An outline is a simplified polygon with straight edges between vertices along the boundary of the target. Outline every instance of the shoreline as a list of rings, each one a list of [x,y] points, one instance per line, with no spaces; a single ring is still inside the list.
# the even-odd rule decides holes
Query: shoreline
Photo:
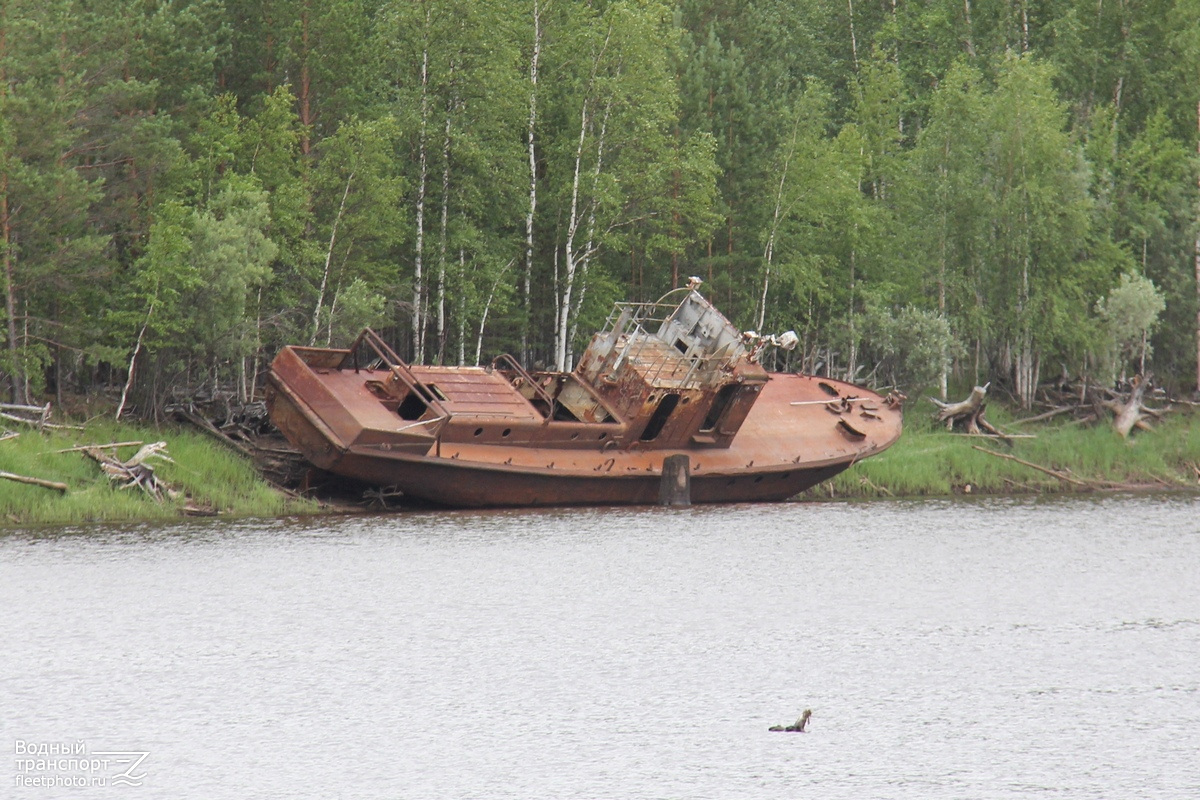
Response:
[[[869,498],[876,497],[932,498],[977,495],[1015,496],[1111,493],[1200,492],[1200,429],[1192,423],[1193,408],[1176,411],[1152,431],[1138,431],[1126,441],[1107,425],[1085,427],[1071,423],[1022,426],[1022,438],[1010,439],[948,433],[917,408],[906,415],[904,435],[891,449],[862,462],[801,497]],[[999,421],[1001,430],[1013,426]]]
[[[419,507],[396,502],[381,508],[335,495],[302,497],[270,483],[249,458],[200,430],[172,426],[156,427],[94,419],[82,427],[42,431],[26,429],[0,442],[0,472],[36,479],[39,485],[0,480],[0,528],[116,522],[170,521],[186,516],[212,516],[225,518],[401,512]],[[974,497],[1004,497],[1200,493],[1200,426],[1192,426],[1192,409],[1178,410],[1153,431],[1140,431],[1126,442],[1108,426],[1042,425],[1022,427],[1023,438],[1008,440],[951,434],[933,423],[923,407],[917,407],[906,413],[905,432],[894,446],[786,502],[819,502],[874,499],[929,500]],[[131,457],[139,444],[165,441],[168,459],[153,462],[155,476],[179,495],[158,502],[138,489],[116,488],[95,463],[78,449],[85,445],[122,443],[110,449],[119,459]],[[48,483],[60,484],[66,489],[46,488]]]

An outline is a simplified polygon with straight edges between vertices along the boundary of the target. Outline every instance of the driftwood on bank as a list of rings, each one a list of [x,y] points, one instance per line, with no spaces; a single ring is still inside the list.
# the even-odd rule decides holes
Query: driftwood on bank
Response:
[[[49,403],[43,406],[35,406],[0,403],[0,419],[18,422],[35,428],[40,431],[45,429],[66,430],[84,430],[81,426],[54,424],[49,422],[51,407]]]
[[[178,497],[178,493],[159,480],[155,474],[154,469],[147,461],[152,458],[157,458],[174,463],[166,451],[167,443],[163,441],[142,446],[133,457],[124,461],[103,452],[100,446],[83,448],[83,452],[99,464],[101,469],[113,483],[123,489],[136,487],[141,489],[155,499],[161,502],[165,496],[172,498]]]
[[[65,483],[12,473],[5,471],[0,471],[0,479],[56,490],[65,494],[69,490],[69,486]],[[15,438],[20,436],[20,432],[5,430],[0,436],[0,442]]]
[[[244,456],[252,459],[253,455],[247,447],[234,439],[203,416],[191,410],[181,408],[172,411],[178,420],[185,421]]]
[[[1030,462],[1009,454],[997,452],[973,445],[973,449],[996,457],[1015,462],[1056,478],[1061,481],[1074,485],[1086,488],[1095,488],[1093,484],[1073,477],[1064,473]]]
[[[1187,401],[1169,399],[1165,392],[1153,386],[1152,377],[1139,375],[1127,382],[1121,382],[1114,386],[1100,386],[1085,379],[1073,380],[1065,376],[1039,387],[1034,409],[1046,409],[1039,413],[1012,423],[1018,425],[1066,416],[1071,418],[1069,424],[1110,424],[1122,438],[1128,438],[1134,430],[1152,431],[1151,420],[1159,421],[1178,403],[1187,405]],[[1147,405],[1151,397],[1165,404],[1160,408],[1153,408]]]
[[[1114,414],[1113,423],[1114,428],[1123,438],[1127,438],[1135,427],[1144,430],[1154,430],[1146,420],[1151,417],[1158,419],[1159,413],[1146,408],[1143,404],[1144,395],[1150,384],[1149,378],[1144,379],[1140,376],[1135,376],[1131,384],[1132,389],[1128,398],[1123,401],[1110,401],[1104,406]]]
[[[67,492],[69,488],[67,484],[38,478],[0,471],[0,479],[2,479],[59,491],[63,493]]]
[[[234,392],[204,390],[177,399],[163,408],[165,413],[196,428],[254,462],[261,475],[278,489],[292,495],[297,487],[303,486],[311,467],[301,454],[281,436],[270,421],[265,402],[239,403]],[[383,499],[367,498],[372,501],[383,503]]]
[[[1154,477],[1151,481],[1134,483],[1087,480],[1081,479],[1062,471],[1054,470],[1014,456],[1010,454],[1001,453],[976,446],[972,448],[984,453],[1014,462],[1038,471],[1084,490],[1095,491],[1138,491],[1156,487],[1175,488],[1180,484],[1160,477]],[[1194,468],[1200,478],[1200,469]]]
[[[113,449],[121,447],[138,446],[142,445],[144,441],[138,440],[137,441],[117,442],[113,442],[104,444],[86,445],[82,445],[53,451],[57,454],[85,451],[89,449]]]
[[[935,419],[945,424],[947,431],[953,431],[957,426],[963,434],[988,436],[1008,441],[1012,438],[998,429],[985,419],[986,406],[985,399],[990,383],[983,386],[975,386],[965,400],[955,403],[946,403],[935,398],[927,398],[940,409],[935,413]]]

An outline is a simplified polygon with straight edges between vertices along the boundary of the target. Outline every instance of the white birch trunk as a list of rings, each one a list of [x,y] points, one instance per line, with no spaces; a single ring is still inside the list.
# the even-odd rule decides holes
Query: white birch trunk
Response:
[[[257,392],[257,380],[260,371],[259,366],[263,351],[262,331],[263,325],[262,302],[263,289],[261,285],[257,291],[256,307],[255,346],[251,359],[250,378],[247,394],[243,402],[252,402]]]
[[[584,145],[589,124],[588,108],[589,103],[586,97],[581,106],[580,130],[573,171],[571,200],[566,240],[564,245],[565,269],[558,304],[558,322],[555,339],[555,366],[560,371],[565,371],[567,359],[569,320],[577,264],[575,250],[575,238],[580,223],[579,210],[580,179]]]
[[[521,341],[522,361],[527,362],[529,358],[529,328],[532,311],[531,295],[534,243],[534,223],[537,204],[537,190],[538,186],[535,141],[535,134],[537,118],[537,86],[541,44],[540,8],[538,0],[534,0],[533,7],[534,35],[533,49],[530,61],[530,85],[529,118],[527,133],[527,141],[530,183],[529,188],[529,204],[526,217],[526,248],[523,281],[523,289],[524,319],[522,324]],[[476,363],[479,357],[477,352]]]
[[[484,334],[487,320],[495,295],[503,277],[507,270],[515,262],[511,261],[500,271],[493,283],[490,290],[482,312],[476,340],[475,357],[474,362],[477,367],[480,364]]]
[[[966,32],[966,36],[965,47],[968,54],[971,58],[975,57],[976,53],[973,41],[973,36],[971,12],[971,4],[970,0],[964,0],[964,12]]]
[[[465,366],[465,345],[467,308],[466,285],[465,248],[459,247],[459,279],[460,291],[458,292],[457,313],[457,363],[459,367]]]
[[[853,383],[855,373],[857,369],[857,344],[855,302],[856,276],[856,248],[852,247],[850,253],[849,295],[848,312],[849,346],[849,353],[847,369],[847,380]],[[857,222],[854,227],[857,233]]]
[[[589,205],[586,241],[580,260],[578,273],[579,289],[572,309],[571,322],[568,343],[576,340],[578,318],[581,311],[587,288],[587,276],[590,260],[596,249],[594,245],[597,199],[599,188],[599,178],[602,172],[607,129],[612,103],[610,99],[606,105],[599,132],[596,151],[596,163],[593,171],[592,200]],[[573,354],[568,352],[566,369],[572,369]]]
[[[446,320],[445,297],[446,275],[446,257],[448,242],[448,220],[450,175],[451,119],[449,110],[446,117],[442,152],[443,160],[442,191],[439,242],[439,254],[436,293],[437,314],[436,319],[436,338],[437,350],[435,361],[439,365],[443,362],[446,339]]]
[[[424,344],[423,340],[424,320],[423,310],[424,298],[423,268],[424,230],[424,211],[427,177],[427,141],[428,101],[428,69],[429,53],[427,47],[423,53],[421,73],[421,113],[418,149],[419,177],[417,191],[416,218],[416,231],[412,313],[413,361],[418,364],[424,362]],[[427,11],[426,26],[430,25]]]
[[[854,23],[854,17],[853,0],[848,0],[849,20],[849,29],[852,48],[852,61],[855,75],[859,73],[859,66],[857,52],[857,44]]]
[[[332,344],[332,327],[336,314],[336,309],[339,298],[340,300],[341,282],[340,279],[334,291],[330,304],[329,320],[326,330],[326,336],[325,347],[330,347]]]
[[[582,164],[587,133],[591,125],[591,118],[589,114],[591,88],[612,34],[611,27],[600,49],[594,58],[588,89],[581,104],[580,128],[573,171],[570,208],[566,240],[564,245],[565,271],[557,304],[558,314],[555,342],[555,367],[561,371],[566,369],[569,340],[569,322],[571,315],[573,294],[579,258],[575,248],[575,241],[582,219],[580,204],[580,191]]]
[[[319,332],[320,316],[331,270],[331,263],[335,245],[337,233],[340,222],[343,217],[348,196],[355,172],[351,171],[347,179],[342,198],[331,231],[323,271],[313,315],[312,332],[309,343],[310,347],[314,345]]]
[[[134,379],[136,360],[142,349],[144,337],[156,305],[157,296],[156,292],[149,306],[146,317],[137,337],[134,349],[129,364],[127,379],[123,388],[119,404],[114,419],[120,420]]]
[[[944,319],[946,315],[946,285],[947,263],[947,241],[949,233],[948,215],[943,205],[938,284],[938,305],[939,313]],[[942,360],[939,372],[939,396],[942,401],[946,401],[948,397],[948,375],[949,367],[946,349],[942,349]],[[939,172],[942,182],[948,180],[948,171],[945,165],[939,165]],[[948,140],[943,152],[948,156],[949,144]]]
[[[773,212],[772,221],[764,254],[765,268],[762,292],[760,297],[756,328],[761,333],[764,326],[768,292],[770,283],[773,260],[774,244],[783,215],[783,199],[791,160],[794,155],[799,128],[799,115],[794,121],[791,140],[784,161],[777,189]]]

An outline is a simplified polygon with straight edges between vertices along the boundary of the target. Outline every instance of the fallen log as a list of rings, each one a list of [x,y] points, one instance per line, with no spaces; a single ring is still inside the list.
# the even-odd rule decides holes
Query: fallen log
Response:
[[[60,424],[53,424],[41,419],[34,420],[5,412],[0,412],[0,418],[20,423],[41,429],[46,428],[57,430],[84,430],[83,426],[68,425]]]
[[[1000,458],[1013,461],[1022,465],[1044,473],[1065,482],[1078,486],[1090,489],[1097,488],[1094,484],[1087,482],[1037,464],[1019,458],[1012,455],[993,451],[972,444],[973,449]]]
[[[65,494],[69,489],[68,485],[64,483],[6,472],[0,471],[0,478],[20,483],[42,487],[59,491]]]
[[[1013,421],[1008,424],[1015,425],[1044,421],[1060,415],[1066,413],[1074,411],[1076,407],[1070,406],[1059,406],[1049,411],[1035,416]]]
[[[1010,440],[1019,439],[1034,439],[1038,438],[1036,434],[1011,434],[981,433],[951,433],[950,435],[956,436],[973,437],[992,439]]]
[[[138,440],[137,441],[113,442],[104,444],[84,445],[67,448],[54,451],[54,453],[59,454],[85,451],[89,449],[111,449],[116,448],[142,445],[144,441]]]
[[[253,458],[253,453],[246,447],[229,436],[207,419],[192,411],[177,407],[173,412],[177,417],[190,423],[203,432],[226,445],[247,458]]]

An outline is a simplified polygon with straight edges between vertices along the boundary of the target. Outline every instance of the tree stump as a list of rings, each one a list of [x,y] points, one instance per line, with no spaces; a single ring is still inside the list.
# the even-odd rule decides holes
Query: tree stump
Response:
[[[944,422],[948,431],[953,430],[957,424],[964,433],[974,435],[989,435],[1008,440],[1009,437],[997,429],[984,418],[986,407],[985,399],[990,383],[983,386],[975,386],[967,399],[957,403],[945,403],[932,397],[928,398],[939,408],[934,417],[937,421]]]
[[[929,398],[939,409],[935,416],[937,421],[946,423],[946,430],[952,430],[956,423],[961,423],[965,425],[977,425],[976,418],[981,414],[989,384],[982,386],[975,386],[967,399],[957,403],[946,403],[934,398]]]
[[[1113,428],[1123,439],[1127,439],[1130,434],[1135,427],[1145,430],[1153,430],[1146,420],[1153,415],[1142,403],[1146,390],[1152,381],[1137,374],[1131,381],[1132,389],[1130,396],[1125,402],[1109,401],[1104,405],[1114,413]]]

